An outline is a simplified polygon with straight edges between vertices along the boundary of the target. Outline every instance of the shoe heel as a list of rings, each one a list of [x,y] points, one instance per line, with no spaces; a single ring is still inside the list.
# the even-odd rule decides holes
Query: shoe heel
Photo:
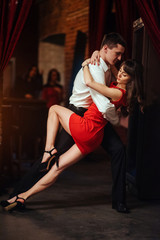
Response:
[[[17,206],[17,202],[14,202],[9,205],[3,208],[5,212],[6,211],[9,211],[16,207]]]
[[[55,157],[55,155],[51,157],[48,161],[47,168],[46,167],[47,171],[48,171],[50,167],[51,162]]]
[[[54,158],[56,158],[56,154],[55,154],[49,158],[47,162],[41,163],[40,168],[40,170],[38,171],[43,172],[47,172],[49,170],[51,163]],[[43,168],[43,166],[44,166],[44,167]]]

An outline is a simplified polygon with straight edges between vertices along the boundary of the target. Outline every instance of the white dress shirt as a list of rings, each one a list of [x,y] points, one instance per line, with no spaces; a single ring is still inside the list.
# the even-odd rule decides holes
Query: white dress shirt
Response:
[[[95,103],[98,109],[103,115],[104,119],[105,118],[113,124],[118,124],[119,120],[119,118],[115,108],[114,104],[112,104],[108,98],[104,96],[100,93],[93,89],[89,87],[87,87],[84,81],[84,80],[83,72],[82,67],[79,72],[77,74],[75,79],[71,97],[70,96],[69,103],[72,104],[77,107],[89,108],[93,101]],[[100,65],[93,65],[89,64],[89,69],[92,76],[95,81],[102,84],[106,85],[106,79],[108,84],[111,82],[111,74],[108,74],[108,77],[107,74],[106,73],[109,69],[106,63],[104,62],[102,58],[100,58]],[[106,75],[107,76],[107,80],[106,77]]]

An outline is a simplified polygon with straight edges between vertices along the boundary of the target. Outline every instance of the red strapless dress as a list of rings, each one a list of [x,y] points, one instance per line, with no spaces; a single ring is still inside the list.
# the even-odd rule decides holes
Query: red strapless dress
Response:
[[[85,155],[95,150],[101,143],[103,138],[104,132],[104,126],[106,125],[107,121],[99,111],[97,107],[93,102],[91,105],[86,112],[85,112],[83,117],[80,116],[74,113],[71,116],[69,121],[69,125],[71,133],[72,136],[76,144],[80,150],[83,155]],[[122,92],[122,96],[118,101],[114,102],[112,101],[113,105],[114,103],[117,109],[119,107],[122,105],[126,105],[126,97],[125,90],[120,89]],[[111,83],[110,87],[112,87],[117,88],[115,84]]]

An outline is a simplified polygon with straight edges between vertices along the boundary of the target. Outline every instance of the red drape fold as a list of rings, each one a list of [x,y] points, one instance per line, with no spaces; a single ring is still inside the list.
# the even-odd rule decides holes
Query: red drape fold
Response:
[[[138,7],[140,14],[141,17],[144,23],[146,29],[150,37],[157,52],[160,58],[160,1],[156,0],[149,1],[143,0],[136,0],[136,3]]]
[[[15,48],[17,42],[20,36],[22,30],[26,21],[28,14],[32,4],[32,0],[4,0],[6,1],[1,0],[0,3],[0,71],[3,71],[4,69],[11,57]]]
[[[146,29],[149,35],[158,54],[160,57],[160,1],[156,0],[149,1],[143,0],[135,0],[137,1],[131,0],[132,1],[124,0],[115,0],[116,8],[116,31],[118,32],[123,36],[127,43],[127,48],[125,54],[125,58],[131,57],[132,47],[132,29],[133,21],[139,17],[137,13],[137,9],[139,10],[139,14],[143,21]],[[96,49],[99,49],[100,45],[105,29],[105,24],[113,24],[106,22],[106,16],[108,13],[110,0],[90,0],[90,36],[89,40],[90,54]]]
[[[118,32],[122,35],[125,40],[127,45],[126,47],[125,54],[125,58],[131,58],[132,54],[132,47],[133,29],[133,21],[136,20],[136,8],[135,4],[133,0],[127,1],[129,0],[115,0],[116,10],[115,14],[116,20],[116,26],[117,32]]]
[[[125,58],[129,58],[131,57],[132,49],[132,31],[133,21],[137,18],[135,17],[136,13],[136,12],[134,0],[129,1],[127,0],[115,0],[115,6],[116,12],[115,10],[116,24],[116,30],[113,22],[109,22],[107,18],[111,13],[112,9],[113,1],[109,0],[90,0],[90,27],[89,38],[89,42],[90,56],[94,50],[100,48],[100,46],[103,36],[106,32],[107,26],[109,25],[113,26],[113,31],[115,31],[121,34],[125,40],[127,44],[127,47],[125,53]],[[112,19],[109,20],[112,21]],[[109,28],[112,29],[112,27]]]
[[[94,50],[100,49],[101,42],[105,33],[106,16],[107,16],[109,9],[110,4],[110,0],[100,0],[102,1],[96,0],[90,0],[90,10],[89,29],[89,51],[90,56],[92,54]],[[111,23],[106,23],[109,24]]]

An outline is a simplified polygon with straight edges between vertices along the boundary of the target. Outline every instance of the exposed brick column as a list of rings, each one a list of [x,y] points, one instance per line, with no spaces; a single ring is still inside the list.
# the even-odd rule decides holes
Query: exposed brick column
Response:
[[[88,0],[84,1],[86,2],[77,0],[75,4],[70,4],[68,8],[66,19],[66,27],[65,32],[66,30],[65,49],[65,80],[66,98],[67,96],[68,88],[70,84],[72,70],[74,55],[75,48],[77,35],[77,32],[80,31],[84,33],[88,36],[89,15],[89,2]],[[85,58],[88,58],[88,38],[87,40]]]
[[[65,34],[65,50],[64,48],[65,54],[65,78],[64,76],[65,82],[65,95],[67,99],[67,97],[69,88],[69,84],[71,79],[72,70],[74,54],[75,46],[76,42],[77,32],[80,31],[88,36],[89,20],[89,0],[74,0],[76,1],[68,0],[60,0],[62,1],[54,0],[47,0],[41,2],[39,6],[39,38],[40,40],[44,39],[49,36],[59,34]],[[88,38],[87,40],[86,47],[85,58],[88,58]]]

